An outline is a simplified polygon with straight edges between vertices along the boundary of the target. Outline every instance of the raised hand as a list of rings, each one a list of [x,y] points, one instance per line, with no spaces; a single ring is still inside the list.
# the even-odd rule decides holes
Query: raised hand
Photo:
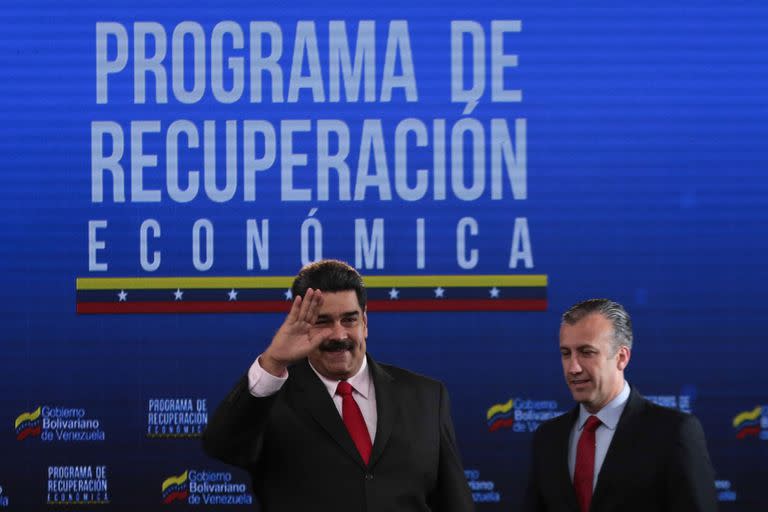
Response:
[[[319,310],[323,300],[322,291],[309,288],[302,299],[301,295],[295,298],[290,311],[285,320],[273,338],[271,343],[260,359],[261,366],[270,373],[277,376],[283,375],[289,365],[304,358],[325,339],[332,334],[332,329],[328,328],[317,329],[313,327],[317,319]]]

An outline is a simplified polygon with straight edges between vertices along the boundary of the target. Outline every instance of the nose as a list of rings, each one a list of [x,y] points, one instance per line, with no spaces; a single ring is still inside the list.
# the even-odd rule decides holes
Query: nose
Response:
[[[344,340],[348,338],[346,330],[340,321],[336,321],[333,325],[332,331],[332,338],[338,340]]]
[[[570,357],[567,363],[567,370],[569,374],[576,374],[581,373],[582,370],[576,355],[572,355],[574,356]]]

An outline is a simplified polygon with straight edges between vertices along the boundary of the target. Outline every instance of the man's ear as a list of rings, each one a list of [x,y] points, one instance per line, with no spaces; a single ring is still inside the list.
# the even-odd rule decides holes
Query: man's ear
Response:
[[[626,368],[630,360],[631,356],[631,349],[628,347],[624,345],[620,346],[616,356],[617,362],[617,367],[621,372]]]
[[[362,318],[363,325],[364,331],[364,337],[367,338],[368,336],[367,312],[367,311],[367,309],[363,311]]]

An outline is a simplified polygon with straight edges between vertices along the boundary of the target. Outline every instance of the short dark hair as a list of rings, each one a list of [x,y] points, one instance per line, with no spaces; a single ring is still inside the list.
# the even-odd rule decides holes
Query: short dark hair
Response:
[[[353,267],[343,261],[331,259],[325,259],[305,265],[299,272],[293,282],[291,289],[293,296],[303,296],[309,288],[316,289],[326,292],[355,291],[361,310],[365,311],[367,300],[367,292],[361,276]]]
[[[596,298],[583,301],[576,304],[567,310],[562,317],[562,323],[570,325],[575,324],[590,314],[597,313],[602,315],[612,323],[614,332],[612,347],[614,354],[617,352],[620,346],[625,346],[630,349],[632,348],[633,338],[631,318],[622,305],[609,299],[601,298]]]

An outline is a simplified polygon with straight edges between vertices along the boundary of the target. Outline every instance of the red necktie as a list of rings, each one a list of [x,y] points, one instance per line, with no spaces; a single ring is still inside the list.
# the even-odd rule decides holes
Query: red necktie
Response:
[[[352,386],[346,381],[340,381],[335,393],[342,396],[342,413],[343,421],[364,462],[368,465],[372,447],[370,436],[362,414],[358,405],[352,395]]]
[[[601,420],[592,414],[587,420],[584,426],[577,445],[576,459],[573,482],[577,498],[581,512],[588,512],[592,496],[594,473],[595,451],[596,442],[595,437],[595,431],[601,424]]]

